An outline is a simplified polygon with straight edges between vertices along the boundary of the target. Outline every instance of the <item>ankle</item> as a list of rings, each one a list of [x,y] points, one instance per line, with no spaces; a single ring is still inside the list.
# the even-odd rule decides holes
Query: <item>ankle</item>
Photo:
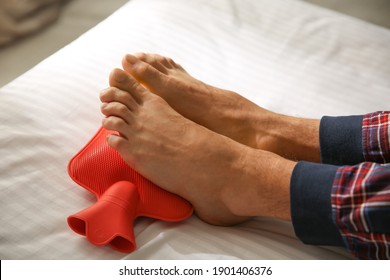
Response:
[[[239,167],[240,173],[238,184],[227,185],[221,194],[221,200],[232,213],[237,216],[250,217],[260,216],[284,219],[290,219],[290,181],[291,175],[296,163],[285,159],[273,153],[247,147],[240,158],[241,164]]]
[[[267,120],[266,136],[262,140],[261,145],[267,150],[277,154],[285,158],[296,161],[301,160],[316,162],[320,162],[319,133],[319,120],[294,117],[274,113],[270,113]]]

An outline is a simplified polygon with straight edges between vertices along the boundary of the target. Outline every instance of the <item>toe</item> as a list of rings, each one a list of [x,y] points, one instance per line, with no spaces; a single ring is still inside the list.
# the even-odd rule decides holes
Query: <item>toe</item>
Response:
[[[139,105],[138,104],[131,94],[127,92],[114,87],[109,87],[111,88],[104,89],[100,94],[100,99],[103,104],[106,103],[116,102],[124,104],[130,111],[136,111]],[[107,105],[102,105],[102,109]],[[102,111],[104,115],[106,113]]]
[[[150,64],[144,61],[143,61],[132,55],[126,55],[122,61],[122,64],[125,71],[129,73],[133,76],[140,82],[146,86],[147,88],[153,92],[158,92],[162,89],[166,87],[168,79],[168,76],[158,70]]]
[[[103,119],[102,126],[107,130],[114,131],[118,132],[121,136],[127,139],[129,132],[129,126],[126,122],[126,121],[119,117],[115,116],[110,116]]]
[[[128,154],[129,152],[130,144],[127,139],[119,135],[113,134],[111,134],[107,136],[107,141],[108,145],[118,151],[121,155]]]
[[[147,54],[143,53],[140,59],[152,65],[157,64],[165,66],[167,68],[173,68],[177,67],[177,64],[171,58],[167,57],[157,54]]]
[[[166,68],[171,68],[171,66],[166,66],[163,62],[162,64],[163,61],[154,55],[151,54],[139,53],[134,54],[134,55],[137,59],[146,63],[152,66],[159,71],[165,74],[168,74],[168,69]]]
[[[132,96],[137,102],[141,104],[143,101],[144,96],[146,92],[146,89],[135,79],[127,73],[120,69],[115,69],[111,72],[109,80],[110,86],[119,88],[120,89],[126,92]]]
[[[111,102],[107,103],[102,103],[101,106],[101,111],[104,115],[108,117],[110,116],[114,116],[118,117],[122,119],[128,124],[132,123],[133,118],[134,118],[132,113],[127,106],[121,103],[117,102]]]

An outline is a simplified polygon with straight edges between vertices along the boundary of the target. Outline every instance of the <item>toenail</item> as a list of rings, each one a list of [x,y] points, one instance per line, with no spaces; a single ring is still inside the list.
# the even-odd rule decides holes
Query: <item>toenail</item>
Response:
[[[121,71],[122,72],[115,73],[114,77],[117,82],[124,82],[127,77],[126,74]]]
[[[102,90],[101,89],[100,94],[101,96],[105,94],[109,91],[109,88],[106,88]]]
[[[143,60],[146,56],[146,54],[142,52],[137,52],[139,53],[135,53],[134,56],[139,59]]]
[[[101,90],[99,96],[99,97],[102,102],[102,98],[103,100],[108,92],[108,89],[103,89],[105,90]]]
[[[101,104],[101,109],[103,109],[107,107],[108,103],[105,103],[105,102]]]
[[[126,56],[126,61],[130,64],[134,64],[137,60],[137,58],[135,56],[128,54]]]

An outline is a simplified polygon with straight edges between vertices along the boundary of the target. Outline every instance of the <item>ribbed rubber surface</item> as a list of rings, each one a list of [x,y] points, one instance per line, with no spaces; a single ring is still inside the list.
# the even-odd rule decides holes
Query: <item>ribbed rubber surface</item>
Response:
[[[110,132],[101,127],[98,132],[82,150],[71,159],[68,166],[69,175],[78,184],[96,195],[98,199],[96,204],[68,218],[68,225],[76,232],[86,236],[89,241],[96,245],[110,244],[114,249],[125,252],[129,252],[135,249],[135,243],[133,233],[128,226],[132,227],[134,219],[139,216],[146,216],[167,221],[180,221],[189,217],[192,213],[193,209],[190,203],[178,196],[160,188],[139,174],[124,162],[118,153],[107,144],[106,137]],[[110,242],[117,242],[118,238],[127,240],[127,242],[120,242],[121,246]],[[118,220],[118,216],[124,217]],[[115,190],[111,189],[112,185]]]

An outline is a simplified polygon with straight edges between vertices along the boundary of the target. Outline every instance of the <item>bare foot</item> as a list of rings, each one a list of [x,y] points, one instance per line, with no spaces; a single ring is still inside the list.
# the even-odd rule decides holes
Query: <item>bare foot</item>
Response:
[[[289,181],[294,164],[275,155],[248,147],[216,133],[185,118],[172,109],[164,99],[150,92],[122,70],[116,69],[110,75],[110,87],[102,92],[100,97],[102,102],[101,112],[107,117],[103,120],[103,125],[106,129],[119,132],[119,135],[110,135],[107,140],[109,145],[118,151],[126,162],[141,174],[166,190],[178,194],[192,203],[198,216],[206,222],[219,225],[228,225],[245,221],[251,216],[263,215],[289,219]],[[270,168],[277,170],[273,176]]]
[[[126,55],[122,62],[123,68],[152,92],[160,96],[169,103],[170,106],[182,115],[189,119],[218,133],[224,135],[241,143],[252,147],[265,149],[266,142],[264,138],[267,129],[263,123],[259,127],[259,122],[266,120],[272,113],[260,107],[239,95],[234,92],[217,88],[206,84],[190,76],[181,66],[177,64],[171,59],[155,54],[148,54],[140,53],[135,56],[131,55]]]
[[[208,85],[196,79],[190,75],[180,66],[171,59],[155,54],[140,53],[135,56],[128,54],[123,58],[122,63],[125,71],[129,73],[152,92],[158,95],[168,102],[170,106],[182,115],[191,120],[216,132],[248,146],[273,152],[290,159],[301,160],[319,161],[319,152],[318,133],[319,121],[308,120],[290,117],[274,113],[258,106],[237,93]],[[302,135],[309,136],[302,140]],[[307,139],[315,139],[308,143]]]

